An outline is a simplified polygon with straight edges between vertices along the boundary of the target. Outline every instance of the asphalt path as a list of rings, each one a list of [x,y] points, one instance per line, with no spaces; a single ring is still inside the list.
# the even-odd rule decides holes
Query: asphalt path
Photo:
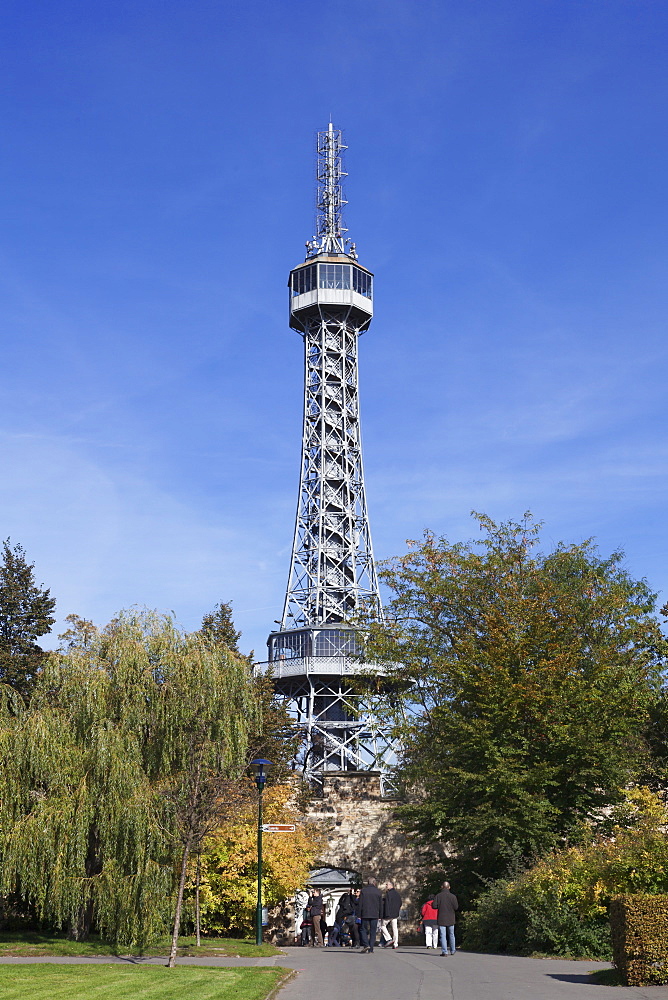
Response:
[[[618,987],[604,987],[593,984],[588,973],[596,968],[609,968],[608,963],[534,959],[460,952],[441,958],[439,951],[407,946],[394,950],[375,949],[372,955],[344,949],[289,949],[288,959],[276,963],[304,970],[279,994],[282,1000],[339,1000],[343,997],[354,996],[369,1000],[569,1000],[612,999],[621,1000],[627,995],[655,1000],[668,1000],[668,987],[635,988],[621,991]]]
[[[204,965],[216,967],[270,966],[294,969],[297,973],[280,992],[278,1000],[340,1000],[344,997],[357,997],[363,1000],[596,1000],[622,1000],[627,997],[649,1000],[668,1000],[668,987],[663,986],[625,989],[595,985],[588,974],[591,970],[610,967],[607,963],[511,957],[460,952],[441,958],[438,951],[408,946],[396,950],[376,948],[373,954],[364,954],[352,949],[287,948],[284,955],[267,958],[179,958],[178,965]],[[165,965],[165,958],[138,959],[111,956],[106,958],[1,958],[3,964],[55,963],[60,964],[104,964],[115,963]]]

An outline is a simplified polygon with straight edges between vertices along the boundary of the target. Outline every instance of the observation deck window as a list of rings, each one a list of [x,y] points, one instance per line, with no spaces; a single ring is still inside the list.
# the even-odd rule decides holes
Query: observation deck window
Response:
[[[372,276],[359,268],[348,264],[328,264],[323,263],[310,265],[296,270],[292,273],[291,286],[292,295],[297,296],[311,291],[318,287],[322,289],[343,290],[351,289],[367,298],[372,298]]]
[[[342,264],[319,264],[319,287],[326,289],[350,289],[351,285],[351,266]]]
[[[353,290],[368,298],[372,298],[372,276],[359,268],[353,266]]]
[[[315,643],[315,656],[357,656],[361,654],[362,650],[352,631],[339,629],[323,629],[316,632]]]
[[[323,628],[314,630],[310,629],[291,632],[277,633],[270,638],[269,659],[273,662],[314,657],[360,657],[363,651],[352,630],[339,628]]]
[[[292,277],[292,294],[296,296],[310,291],[317,287],[317,265],[314,264],[300,269],[293,272]]]
[[[270,653],[270,660],[273,662],[298,658],[303,658],[311,655],[311,633],[307,631],[287,634],[279,634],[271,638]]]

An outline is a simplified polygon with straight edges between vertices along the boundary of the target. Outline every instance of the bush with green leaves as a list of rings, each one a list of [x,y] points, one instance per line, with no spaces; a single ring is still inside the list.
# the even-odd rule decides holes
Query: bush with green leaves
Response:
[[[591,826],[583,827],[580,845],[555,851],[515,877],[498,881],[479,897],[475,910],[465,917],[463,947],[479,951],[525,954],[540,953],[565,956],[610,959],[611,953],[608,911],[611,898],[621,893],[668,893],[668,811],[659,797],[645,787],[628,791],[625,799],[595,831]]]

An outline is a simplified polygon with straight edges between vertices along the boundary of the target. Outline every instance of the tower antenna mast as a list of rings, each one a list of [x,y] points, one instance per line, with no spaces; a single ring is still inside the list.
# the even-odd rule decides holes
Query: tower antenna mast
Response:
[[[343,179],[347,174],[343,167],[343,151],[348,148],[343,141],[342,131],[335,128],[330,121],[327,131],[317,132],[316,157],[316,175],[317,181],[315,238],[307,244],[307,257],[312,257],[322,253],[329,254],[345,253],[351,241],[343,237],[347,230],[343,223],[343,206],[347,204],[343,190]],[[356,257],[353,246],[353,257]]]

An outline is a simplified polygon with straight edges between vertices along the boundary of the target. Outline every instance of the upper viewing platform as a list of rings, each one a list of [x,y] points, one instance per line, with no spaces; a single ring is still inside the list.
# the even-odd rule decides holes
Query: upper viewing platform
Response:
[[[291,271],[289,283],[290,295],[290,326],[303,334],[316,321],[343,320],[352,329],[361,334],[368,326],[373,314],[373,274],[359,264],[356,246],[346,235],[347,230],[343,223],[343,207],[346,203],[341,179],[347,175],[343,169],[342,154],[345,147],[341,130],[335,129],[330,121],[328,129],[317,134],[316,161],[317,165],[316,236],[306,243],[306,261]],[[330,312],[328,317],[323,316],[323,310]]]
[[[347,306],[357,312],[356,323],[365,330],[373,315],[373,274],[345,254],[335,255],[321,255],[298,266],[291,272],[289,281],[290,297],[290,321],[293,328],[302,331],[304,318],[321,308]]]

